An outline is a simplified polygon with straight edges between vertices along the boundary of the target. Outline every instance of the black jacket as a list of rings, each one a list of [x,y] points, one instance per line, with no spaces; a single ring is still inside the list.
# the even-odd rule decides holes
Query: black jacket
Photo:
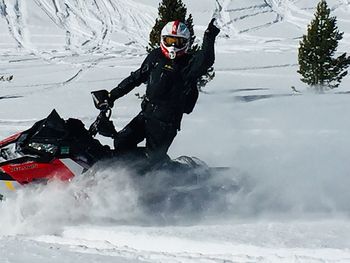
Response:
[[[174,124],[179,129],[183,113],[190,113],[193,109],[198,97],[197,81],[202,75],[206,74],[207,70],[213,65],[215,57],[214,52],[214,48],[215,36],[206,31],[202,46],[200,50],[192,54],[187,54],[172,60],[165,57],[160,48],[153,50],[146,58],[139,69],[132,73],[110,92],[110,99],[114,101],[128,93],[137,86],[146,83],[146,97],[142,104],[142,109],[146,117],[154,118],[166,123]]]

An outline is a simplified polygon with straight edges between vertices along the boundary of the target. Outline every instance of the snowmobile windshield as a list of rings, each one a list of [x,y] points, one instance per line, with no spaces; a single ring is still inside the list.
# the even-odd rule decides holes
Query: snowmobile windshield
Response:
[[[36,123],[35,123],[33,127],[26,132],[28,140],[27,143],[32,142],[41,142],[46,144],[49,143],[51,144],[66,137],[68,132],[66,126],[65,122],[58,114],[54,109],[47,118]]]

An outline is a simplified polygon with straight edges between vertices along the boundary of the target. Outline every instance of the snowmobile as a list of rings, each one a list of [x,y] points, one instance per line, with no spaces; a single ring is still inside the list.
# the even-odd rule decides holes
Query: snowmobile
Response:
[[[6,193],[24,185],[36,183],[44,183],[53,179],[68,181],[74,177],[83,174],[94,166],[99,161],[111,159],[119,161],[124,161],[129,165],[133,165],[137,166],[138,171],[142,170],[145,158],[144,148],[140,147],[122,155],[116,153],[107,146],[101,144],[95,137],[97,133],[105,135],[103,131],[99,130],[102,122],[110,124],[111,109],[102,105],[97,103],[100,94],[97,92],[92,92],[95,105],[101,112],[88,130],[87,130],[81,120],[69,118],[68,120],[63,120],[55,110],[50,113],[48,117],[35,123],[32,127],[25,131],[16,134],[0,141],[0,199],[2,199]],[[192,172],[196,170],[202,177],[209,173],[210,168],[203,162],[196,158],[192,158],[184,156],[174,160],[168,159],[155,169],[164,169],[178,172],[183,175],[189,172],[194,176],[189,177],[185,176],[183,180],[177,180],[178,184],[186,185],[197,182],[199,177]],[[222,168],[216,168],[217,171]]]

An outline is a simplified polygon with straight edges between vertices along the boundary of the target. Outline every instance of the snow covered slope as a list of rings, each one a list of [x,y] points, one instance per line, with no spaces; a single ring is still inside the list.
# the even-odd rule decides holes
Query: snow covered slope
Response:
[[[216,78],[205,88],[193,113],[184,117],[183,126],[169,152],[173,158],[183,154],[196,156],[213,166],[232,166],[233,172],[216,178],[206,186],[216,185],[223,179],[238,182],[238,190],[219,195],[211,193],[204,199],[189,199],[186,204],[175,211],[168,209],[177,205],[171,201],[150,211],[140,201],[150,189],[155,192],[164,191],[164,178],[149,178],[135,182],[124,167],[107,167],[92,177],[75,178],[68,186],[55,181],[46,186],[34,186],[19,190],[0,205],[0,261],[13,263],[28,262],[279,262],[349,262],[350,228],[349,156],[350,104],[350,76],[346,77],[339,88],[322,95],[315,95],[302,84],[297,73],[297,49],[299,41],[313,15],[317,0],[185,0],[189,10],[194,16],[195,28],[199,42],[208,22],[214,15],[223,29],[216,43]],[[75,117],[81,119],[88,126],[97,115],[90,96],[92,90],[113,88],[143,61],[149,32],[157,13],[158,0],[0,0],[0,76],[14,76],[12,81],[0,81],[0,138],[5,137],[29,127],[36,121],[45,117],[54,107],[64,118]],[[140,100],[134,94],[145,90],[142,86],[116,102],[112,118],[119,130],[139,111]],[[338,52],[350,50],[350,0],[328,0],[333,12],[338,18],[339,29],[345,33]],[[302,93],[292,91],[292,85]]]
[[[96,1],[92,0],[74,0],[64,1],[56,0],[52,1],[44,0],[14,0],[16,1],[3,0],[0,4],[0,8],[2,17],[1,22],[1,31],[6,40],[1,44],[5,47],[21,47],[33,52],[42,50],[71,49],[80,53],[84,51],[96,51],[96,52],[110,48],[114,48],[118,49],[118,45],[123,45],[123,50],[128,45],[138,45],[147,43],[147,36],[155,15],[156,9],[152,7],[133,1],[119,0],[113,0],[109,1],[105,0]]]
[[[156,16],[158,1],[142,0],[137,1],[113,0],[56,0],[52,1],[44,0],[1,0],[0,5],[1,15],[0,26],[2,38],[1,44],[3,48],[21,47],[31,51],[40,50],[72,49],[77,52],[86,51],[97,51],[112,48],[117,48],[121,44],[124,49],[129,45],[138,47],[147,44],[148,35]],[[227,0],[204,0],[199,4],[195,1],[184,1],[187,5],[190,12],[194,14],[197,27],[203,29],[212,15],[220,18],[223,29],[229,36],[233,37],[237,34],[247,33],[249,35],[271,38],[286,38],[291,39],[300,37],[305,31],[305,27],[312,17],[317,0],[253,0],[249,1]],[[349,27],[349,3],[345,0],[330,0],[328,2],[334,12],[339,18],[340,28]]]

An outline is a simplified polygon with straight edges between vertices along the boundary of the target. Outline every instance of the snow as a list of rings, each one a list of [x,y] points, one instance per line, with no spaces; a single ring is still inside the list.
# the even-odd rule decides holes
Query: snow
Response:
[[[346,77],[338,89],[321,94],[314,94],[300,81],[297,72],[297,53],[298,43],[308,24],[318,1],[294,0],[265,1],[205,0],[199,1],[183,1],[194,16],[195,28],[199,42],[211,16],[217,17],[222,30],[216,44],[216,77],[205,89],[193,113],[184,117],[182,128],[168,152],[174,158],[181,155],[197,156],[212,166],[231,166],[233,171],[208,183],[215,185],[221,180],[233,179],[240,187],[238,191],[226,192],[221,195],[211,194],[209,199],[189,199],[185,206],[170,210],[175,204],[171,202],[150,210],[138,201],[151,191],[160,193],[164,188],[164,179],[158,177],[134,180],[126,167],[109,166],[95,174],[76,178],[68,184],[56,182],[19,189],[0,205],[0,262],[239,262],[350,262],[349,175],[350,165],[348,161],[350,142],[348,134],[350,123],[347,114],[350,110],[350,76]],[[70,0],[1,0],[0,5],[0,26],[1,32],[0,51],[0,75],[14,75],[12,82],[0,81],[0,137],[4,138],[30,127],[34,122],[47,116],[54,107],[65,118],[80,118],[88,127],[97,115],[89,91],[113,88],[143,61],[149,32],[157,13],[158,0],[100,0],[96,1]],[[140,110],[140,101],[134,94],[145,90],[142,86],[116,102],[112,118],[119,130]],[[329,5],[338,19],[339,29],[345,32],[338,53],[350,51],[350,1],[328,0]],[[292,86],[302,93],[292,92]],[[111,144],[107,138],[102,141]]]

